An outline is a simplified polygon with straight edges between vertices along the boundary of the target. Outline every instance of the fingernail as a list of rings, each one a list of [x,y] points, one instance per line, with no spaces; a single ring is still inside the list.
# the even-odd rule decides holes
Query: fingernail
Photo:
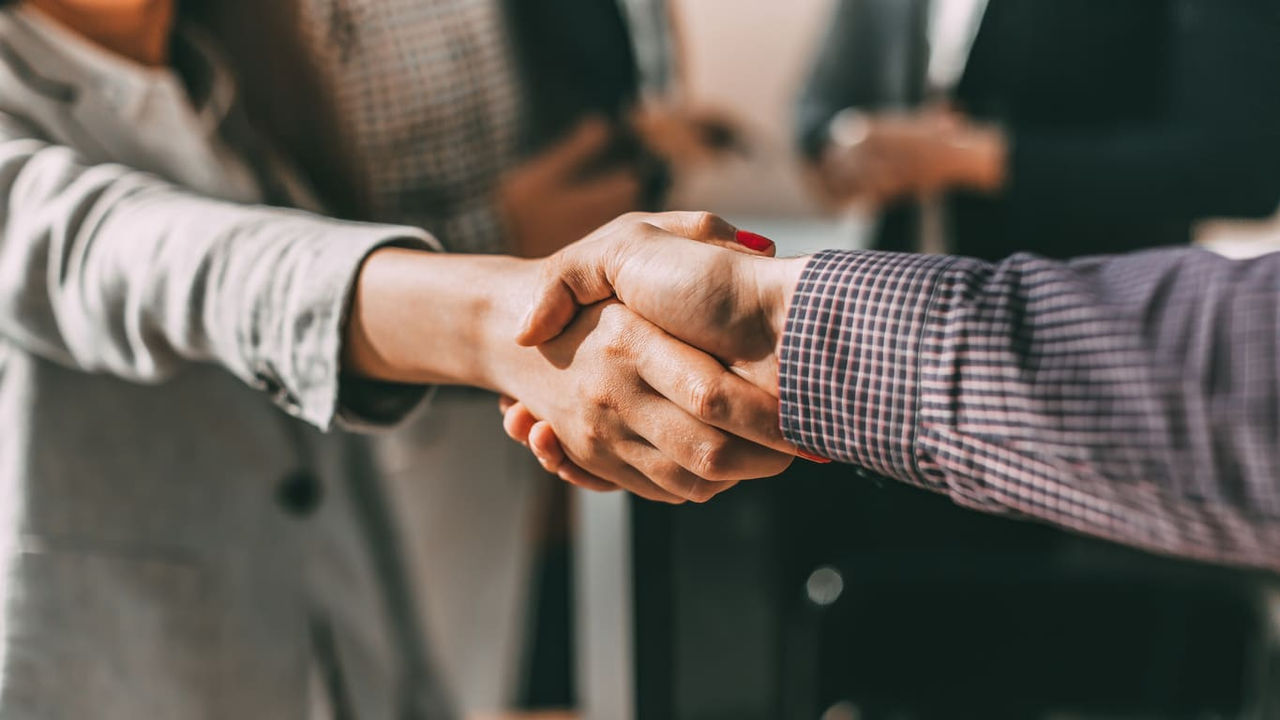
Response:
[[[829,464],[833,462],[832,460],[801,450],[797,450],[797,456],[803,459],[819,464]]]
[[[735,239],[737,243],[754,251],[763,252],[770,250],[774,247],[774,242],[764,236],[744,230],[739,230],[736,234]]]

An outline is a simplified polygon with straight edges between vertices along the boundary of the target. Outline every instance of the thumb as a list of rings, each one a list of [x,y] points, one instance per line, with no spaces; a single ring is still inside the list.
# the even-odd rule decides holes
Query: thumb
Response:
[[[519,345],[535,346],[555,338],[573,319],[580,308],[605,300],[615,295],[610,272],[615,270],[620,260],[643,250],[656,251],[655,243],[695,241],[751,255],[770,257],[776,255],[776,244],[762,236],[738,229],[715,214],[701,212],[670,212],[654,214],[635,214],[623,217],[600,230],[604,235],[576,243],[543,261],[542,279],[515,339]]]
[[[704,212],[669,212],[650,215],[647,219],[648,223],[666,231],[670,234],[748,254],[769,257],[776,256],[776,244],[764,236],[744,230],[740,230],[716,214]]]
[[[556,338],[572,321],[581,308],[613,297],[613,290],[605,268],[607,245],[592,244],[576,248],[574,253],[561,252],[543,261],[542,279],[533,299],[533,303],[521,323],[515,342],[523,346],[535,346]]]

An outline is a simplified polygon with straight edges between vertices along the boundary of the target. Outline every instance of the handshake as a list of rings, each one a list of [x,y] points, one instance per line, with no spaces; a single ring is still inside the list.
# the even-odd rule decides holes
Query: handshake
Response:
[[[377,250],[364,262],[355,291],[344,343],[344,365],[350,375],[399,383],[471,385],[504,395],[505,425],[510,435],[528,445],[545,467],[570,483],[597,490],[624,489],[649,499],[666,502],[705,501],[742,480],[778,475],[800,453],[782,437],[779,413],[779,348],[790,300],[808,259],[773,259],[773,243],[706,213],[631,214],[616,219],[578,242],[545,259],[441,254],[391,247]]]
[[[740,481],[776,475],[786,469],[798,453],[780,434],[778,398],[778,351],[790,299],[806,261],[773,259],[774,244],[708,213],[627,214],[540,263],[529,306],[515,336],[519,345],[535,348],[553,369],[577,376],[565,394],[563,385],[534,383],[502,398],[506,432],[529,447],[544,468],[571,484],[598,491],[625,489],[648,499],[673,503],[706,501]]]
[[[343,340],[347,375],[399,383],[470,385],[502,394],[508,433],[529,446],[545,467],[570,483],[597,490],[624,489],[651,500],[668,502],[705,501],[743,480],[777,475],[800,453],[782,437],[779,412],[779,349],[790,299],[809,259],[775,259],[773,242],[739,230],[712,214],[680,213],[626,214],[546,259],[442,254],[395,247],[379,248],[365,260],[358,279]]]

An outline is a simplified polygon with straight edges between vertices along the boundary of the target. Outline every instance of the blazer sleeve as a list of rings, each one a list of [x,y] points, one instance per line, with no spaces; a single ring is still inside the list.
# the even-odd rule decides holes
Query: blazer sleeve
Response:
[[[1038,215],[1053,207],[1053,214],[1105,223],[1188,221],[1212,216],[1265,217],[1280,206],[1280,75],[1272,70],[1280,65],[1280,6],[1270,0],[1177,0],[1171,3],[1172,45],[1169,58],[1171,113],[1151,123],[1096,130],[1011,130],[1012,147],[1007,198],[1012,212]],[[1034,226],[1037,217],[1024,218]]]
[[[231,204],[195,195],[154,177],[119,165],[89,165],[70,148],[47,143],[19,117],[0,113],[0,338],[32,354],[88,372],[107,373],[136,382],[157,384],[190,362],[216,363],[270,396],[287,411],[326,430],[337,422],[392,421],[423,395],[422,389],[368,389],[401,397],[400,403],[385,397],[368,405],[390,413],[388,417],[364,417],[361,400],[343,404],[338,396],[370,398],[343,379],[340,365],[342,332],[352,287],[364,257],[388,243],[432,249],[434,241],[416,229],[339,222],[296,211]]]
[[[1233,261],[1194,248],[1057,262],[1022,254],[996,264],[962,258],[884,253],[825,252],[810,260],[793,299],[779,362],[784,435],[802,448],[950,496],[958,504],[978,510],[1021,517],[1167,554],[1280,572],[1280,288],[1280,253],[1248,261]]]

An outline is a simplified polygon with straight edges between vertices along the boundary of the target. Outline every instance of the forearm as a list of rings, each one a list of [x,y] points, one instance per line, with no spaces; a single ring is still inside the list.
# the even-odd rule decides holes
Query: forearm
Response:
[[[344,365],[348,371],[369,378],[405,383],[468,385],[503,391],[502,373],[496,361],[499,354],[515,352],[516,323],[524,312],[534,262],[501,256],[447,255],[386,247],[372,254],[361,269],[345,334]]]
[[[1020,255],[996,266],[962,259],[880,254],[824,253],[811,263],[795,294],[781,356],[783,432],[803,448],[951,495],[957,503],[989,512],[1008,512],[1157,551],[1230,563],[1280,569],[1280,449],[1274,439],[1280,434],[1280,291],[1280,254],[1241,265],[1196,251],[1172,251],[1066,264]]]
[[[339,403],[341,335],[357,271],[366,255],[390,243],[428,249],[432,240],[416,229],[335,221],[296,211],[238,204],[202,197],[120,165],[88,165],[71,149],[42,142],[19,119],[0,115],[0,336],[24,351],[85,371],[110,373],[136,382],[162,382],[188,362],[216,363],[267,394],[286,410],[324,428],[347,416]],[[418,393],[409,392],[399,405],[407,408]]]

